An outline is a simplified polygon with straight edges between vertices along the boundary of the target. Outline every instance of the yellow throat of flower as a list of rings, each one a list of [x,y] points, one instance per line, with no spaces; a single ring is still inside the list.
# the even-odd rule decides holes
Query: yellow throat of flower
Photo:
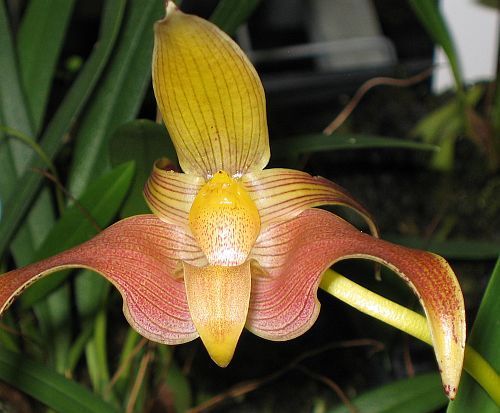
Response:
[[[223,171],[219,171],[201,188],[194,201],[189,214],[189,223],[192,231],[200,247],[205,254],[210,265],[233,266],[242,264],[247,258],[260,231],[260,217],[256,205],[247,192],[239,182]]]

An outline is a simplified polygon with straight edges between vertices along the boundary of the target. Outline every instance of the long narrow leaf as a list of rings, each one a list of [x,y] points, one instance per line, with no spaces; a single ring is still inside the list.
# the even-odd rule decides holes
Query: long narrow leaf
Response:
[[[58,372],[63,374],[66,366],[66,358],[71,346],[72,332],[71,325],[71,313],[72,309],[71,302],[71,294],[70,285],[67,283],[48,296],[46,300],[37,303],[34,307],[34,312],[38,321],[38,337],[43,345],[47,359],[47,363]]]
[[[402,380],[382,386],[361,395],[350,402],[357,408],[359,412],[382,413],[428,413],[446,405],[447,400],[442,391],[439,374],[435,373],[430,373],[407,379]],[[327,413],[349,413],[349,410],[345,405],[331,410]]]
[[[96,318],[94,325],[94,336],[88,343],[86,347],[86,356],[87,365],[92,384],[95,391],[101,394],[105,393],[105,390],[110,380],[107,355],[107,349],[106,332],[107,320],[105,310],[100,310]]]
[[[96,46],[47,129],[41,140],[41,145],[46,154],[52,159],[63,144],[64,138],[82,109],[94,88],[103,70],[113,48],[120,27],[126,0],[108,0],[105,4],[100,37]],[[17,183],[17,192],[10,197],[5,208],[5,214],[0,224],[0,256],[2,255],[36,194],[41,182],[41,177],[29,169]],[[38,160],[34,159],[31,164],[33,168],[43,167]]]
[[[17,63],[17,55],[15,50],[4,3],[0,3],[0,66],[2,73],[0,77],[0,124],[7,126],[20,132],[34,140],[32,120],[29,115],[29,110]],[[31,211],[25,223],[20,230],[11,247],[17,265],[24,265],[30,260],[36,247],[47,232],[53,220],[53,211],[51,206],[50,197],[47,191],[43,191],[35,202]],[[0,196],[8,200],[17,190],[17,180],[26,170],[32,153],[31,149],[16,139],[7,139],[0,142],[0,163],[2,170],[0,181]]]
[[[462,90],[463,86],[463,82],[461,72],[459,65],[457,53],[446,23],[441,13],[440,12],[438,2],[431,0],[409,0],[409,2],[415,12],[415,13],[431,36],[434,41],[443,49],[449,60],[450,64],[455,80],[456,85],[458,90]]]
[[[14,353],[0,348],[0,379],[8,383],[18,389],[30,395],[49,407],[60,413],[112,413],[117,412],[113,407],[85,388],[73,381],[66,379],[65,377],[54,372],[43,365],[27,359],[25,355]]]
[[[497,262],[482,301],[468,341],[491,365],[498,372],[500,372],[500,290],[500,258]],[[456,400],[450,403],[447,412],[450,413],[467,413],[471,412],[492,413],[497,413],[500,408],[485,392],[481,386],[468,374],[464,372],[460,385]]]
[[[245,22],[260,2],[262,0],[220,0],[210,19],[216,25],[229,34],[232,35],[241,24]]]
[[[500,242],[476,240],[444,240],[444,241],[414,237],[407,237],[395,235],[387,235],[383,237],[392,242],[404,245],[412,248],[428,250],[449,259],[472,260],[495,260],[500,254]]]
[[[153,43],[153,36],[152,29],[153,23],[161,18],[164,12],[162,1],[150,1],[134,0],[128,2],[124,25],[120,39],[111,58],[105,78],[100,83],[97,92],[90,108],[85,115],[77,136],[74,158],[70,174],[70,191],[76,196],[80,195],[89,181],[109,169],[109,161],[107,155],[107,145],[112,134],[119,125],[135,118],[142,102],[145,91],[150,84],[151,63]]]
[[[154,162],[161,157],[166,157],[171,161],[173,165],[177,165],[177,156],[172,142],[169,137],[165,126],[161,125],[149,120],[143,119],[139,119],[120,126],[111,137],[109,144],[109,158],[113,166],[132,160],[136,162],[136,172],[133,184],[131,189],[120,213],[122,218],[143,213],[151,213],[144,199],[143,193],[143,189],[152,168]]]
[[[39,131],[42,123],[56,66],[58,60],[74,5],[75,0],[31,0],[28,4],[17,35],[17,48],[19,60],[19,68],[33,125],[35,134]]]
[[[424,143],[402,139],[358,134],[334,134],[331,136],[326,136],[321,134],[306,135],[294,136],[289,138],[271,141],[272,149],[272,153],[276,156],[284,157],[317,152],[351,149],[382,148],[397,148],[428,151],[437,150],[436,146]]]
[[[14,47],[7,14],[5,7],[5,2],[0,2],[0,63],[1,70],[0,83],[0,110],[2,114],[3,121],[10,126],[31,137],[33,129],[28,113],[18,68],[16,63],[17,59]],[[27,163],[27,159],[22,159],[23,151],[15,159],[18,172],[22,172]],[[19,141],[11,143],[22,151],[27,149]]]
[[[491,114],[492,123],[494,131],[494,143],[497,153],[500,153],[500,75],[497,75],[496,81],[494,102],[493,102]]]

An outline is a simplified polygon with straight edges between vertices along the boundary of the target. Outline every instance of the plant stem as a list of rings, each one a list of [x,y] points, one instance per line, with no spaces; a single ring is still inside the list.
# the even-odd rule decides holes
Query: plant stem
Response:
[[[362,312],[386,323],[432,346],[432,339],[425,317],[415,312],[385,298],[357,284],[329,268],[323,275],[320,288],[337,298]],[[489,363],[477,352],[471,347],[466,344],[464,363],[464,368],[483,388],[496,403],[500,406],[500,377]]]

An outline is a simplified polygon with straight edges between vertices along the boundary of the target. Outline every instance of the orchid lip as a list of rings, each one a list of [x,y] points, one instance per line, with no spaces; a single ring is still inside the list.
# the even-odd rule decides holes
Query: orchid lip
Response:
[[[187,299],[193,321],[200,336],[211,357],[218,366],[226,367],[232,359],[238,341],[246,322],[249,304],[251,287],[251,276],[250,261],[238,266],[217,266],[195,267],[184,263],[184,276],[186,287]]]

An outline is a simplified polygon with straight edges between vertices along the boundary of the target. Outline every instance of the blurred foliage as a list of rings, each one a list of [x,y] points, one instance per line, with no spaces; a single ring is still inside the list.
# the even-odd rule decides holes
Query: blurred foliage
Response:
[[[499,352],[500,342],[499,313],[500,315],[500,302],[498,298],[500,294],[500,260],[498,260],[486,290],[469,338],[469,343],[483,355],[493,367],[496,371],[500,371],[500,356]],[[492,401],[481,387],[465,372],[461,382],[461,391],[456,400],[450,403],[447,412],[452,413],[471,412],[475,411],[485,413],[493,413],[498,411],[499,407]]]
[[[421,135],[426,142],[439,144],[441,151],[435,156],[433,165],[440,170],[448,171],[452,169],[455,161],[454,148],[456,139],[462,136],[466,136],[480,148],[487,160],[492,171],[496,171],[500,165],[500,131],[498,123],[498,119],[500,100],[500,78],[495,79],[487,88],[479,86],[473,86],[470,90],[466,90],[456,46],[449,31],[445,20],[440,12],[438,3],[432,0],[409,0],[409,2],[422,23],[434,40],[435,44],[443,49],[448,59],[455,82],[455,93],[450,102],[429,115],[418,124],[414,131],[416,135]],[[493,90],[497,97],[492,97],[493,93],[486,94],[488,88]],[[478,105],[481,97],[483,102],[482,109]]]

